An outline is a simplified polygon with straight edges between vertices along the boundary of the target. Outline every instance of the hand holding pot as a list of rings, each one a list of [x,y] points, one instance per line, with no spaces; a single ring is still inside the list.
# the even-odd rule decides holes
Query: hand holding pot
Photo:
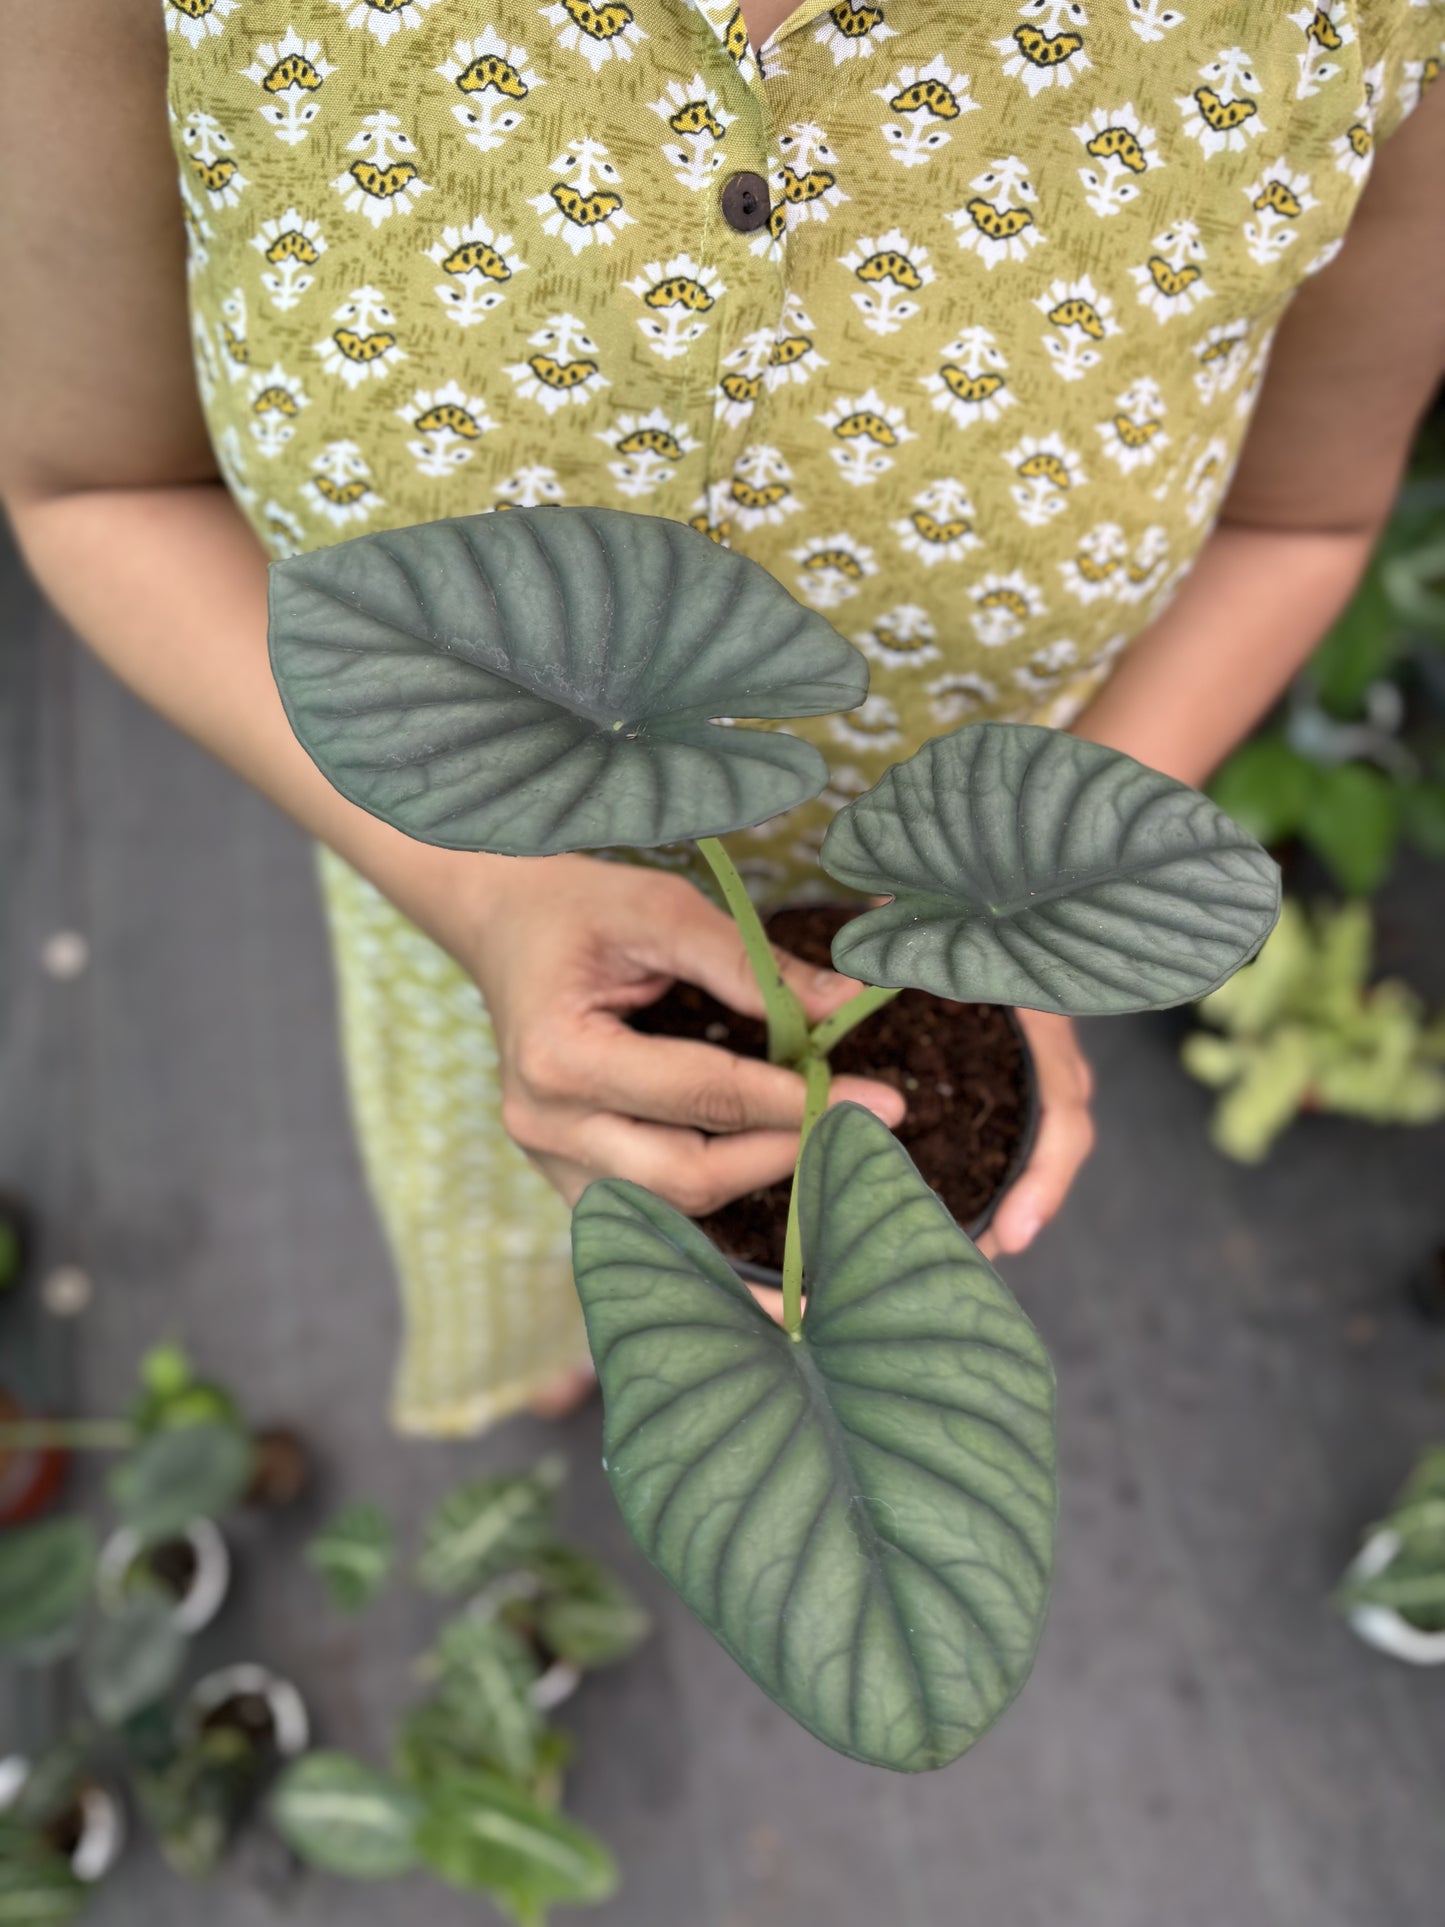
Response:
[[[805,1084],[797,1073],[700,1042],[639,1035],[624,1022],[627,1013],[654,1001],[678,978],[696,985],[740,1013],[762,1018],[762,1002],[735,924],[687,880],[674,874],[576,856],[510,862],[486,895],[485,910],[459,953],[478,983],[493,1021],[499,1053],[504,1128],[571,1205],[599,1175],[629,1178],[695,1217],[790,1175],[796,1155]],[[858,989],[853,981],[778,951],[780,969],[815,1024]],[[863,1104],[892,1127],[903,1118],[902,1096],[882,1083],[840,1076],[829,1097]]]
[[[1074,1023],[1067,1017],[1020,1008],[1016,1012],[1032,1053],[1038,1082],[1040,1118],[1037,1140],[1025,1169],[1001,1200],[993,1223],[978,1243],[987,1258],[1021,1253],[1061,1207],[1078,1171],[1093,1148],[1095,1134],[1090,1111],[1093,1083],[1091,1070],[1078,1044]]]

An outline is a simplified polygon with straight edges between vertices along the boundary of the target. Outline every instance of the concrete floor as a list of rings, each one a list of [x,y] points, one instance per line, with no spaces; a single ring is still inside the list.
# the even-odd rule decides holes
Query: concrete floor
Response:
[[[1098,1022],[1086,1035],[1098,1072],[1101,1145],[1065,1215],[1009,1275],[1051,1347],[1060,1374],[1063,1517],[1056,1598],[1034,1679],[997,1731],[952,1770],[917,1781],[879,1775],[822,1750],[753,1689],[629,1551],[601,1476],[596,1406],[564,1426],[575,1534],[624,1568],[657,1609],[657,1634],[631,1663],[592,1682],[566,1713],[580,1740],[569,1804],[614,1845],[625,1875],[620,1897],[587,1915],[601,1927],[1409,1927],[1439,1927],[1445,1880],[1445,1680],[1367,1652],[1330,1613],[1324,1597],[1357,1538],[1427,1439],[1445,1436],[1445,1329],[1423,1325],[1404,1301],[1401,1280],[1445,1231],[1441,1135],[1307,1122],[1259,1172],[1231,1167],[1204,1146],[1207,1097],[1176,1068],[1177,1020]],[[464,1471],[526,1463],[556,1433],[521,1420],[468,1447],[398,1442],[382,1415],[396,1329],[387,1265],[345,1126],[328,970],[307,845],[287,824],[127,697],[72,644],[7,554],[0,558],[0,721],[6,753],[0,790],[0,1181],[24,1187],[46,1210],[48,1261],[82,1263],[94,1278],[94,1304],[73,1326],[32,1330],[26,1367],[102,1411],[121,1402],[142,1346],[170,1333],[238,1385],[255,1413],[302,1422],[324,1459],[323,1486],[302,1516],[240,1548],[240,1584],[200,1659],[251,1654],[280,1665],[303,1685],[326,1741],[380,1757],[428,1616],[399,1592],[354,1624],[323,1611],[297,1550],[317,1518],[343,1499],[374,1496],[412,1519]],[[263,1923],[446,1927],[491,1918],[486,1906],[413,1882],[360,1889],[313,1877],[296,1884],[254,1845],[202,1896],[137,1851],[90,1915],[99,1927],[263,1927]],[[1396,885],[1384,902],[1382,956],[1435,996],[1445,996],[1445,917],[1436,874]],[[47,934],[83,932],[93,961],[74,982],[54,982],[39,963]]]

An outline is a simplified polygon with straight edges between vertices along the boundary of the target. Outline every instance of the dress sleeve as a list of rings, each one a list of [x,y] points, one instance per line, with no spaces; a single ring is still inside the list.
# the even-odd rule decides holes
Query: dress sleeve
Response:
[[[1426,90],[1439,79],[1445,58],[1445,0],[1360,0],[1359,21],[1368,103],[1375,141],[1387,139],[1415,109]]]

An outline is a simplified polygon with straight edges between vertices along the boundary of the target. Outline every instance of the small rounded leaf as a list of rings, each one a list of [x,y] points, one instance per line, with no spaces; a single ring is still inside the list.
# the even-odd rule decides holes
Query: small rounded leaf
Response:
[[[678,520],[590,505],[496,510],[369,534],[270,565],[270,659],[293,730],[325,775],[350,800],[413,837],[444,847],[534,856],[611,846],[649,847],[749,827],[820,793],[828,775],[814,747],[784,733],[726,726],[719,718],[779,719],[851,709],[867,692],[864,657],[759,565]]]
[[[1267,852],[1200,792],[1107,747],[1043,726],[991,722],[971,725],[931,742],[835,815],[822,845],[819,860],[831,876],[857,890],[894,899],[852,919],[833,941],[832,956],[838,970],[877,986],[915,986],[955,1000],[1003,1003],[1080,1017],[1165,1008],[1204,997],[1255,954],[1280,914],[1280,873]]]
[[[403,1874],[415,1865],[414,1839],[421,1805],[415,1794],[355,1759],[339,1752],[317,1751],[307,1755],[286,1770],[271,1799],[271,1813],[283,1837],[300,1858],[321,1869],[359,1879],[383,1879]]]

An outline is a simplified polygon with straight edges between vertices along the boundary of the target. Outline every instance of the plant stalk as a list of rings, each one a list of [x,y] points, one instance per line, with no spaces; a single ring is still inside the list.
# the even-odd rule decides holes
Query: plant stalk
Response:
[[[891,988],[868,985],[814,1027],[810,1037],[810,1050],[825,1057],[844,1037],[878,1010],[884,1007],[900,994],[900,987]]]
[[[81,1450],[125,1450],[135,1442],[135,1428],[123,1421],[44,1421],[36,1420],[0,1425],[0,1450],[65,1448]]]
[[[809,1028],[801,1002],[783,979],[759,915],[731,859],[721,842],[715,838],[699,838],[696,845],[709,865],[738,928],[762,996],[766,1014],[770,1062],[801,1069],[809,1051]]]
[[[804,1114],[801,1127],[798,1162],[795,1168],[789,1202],[783,1271],[784,1326],[790,1338],[797,1340],[801,1337],[803,1262],[800,1225],[799,1176],[803,1154],[810,1132],[826,1110],[832,1075],[825,1057],[811,1055],[803,1066],[806,1083]]]

